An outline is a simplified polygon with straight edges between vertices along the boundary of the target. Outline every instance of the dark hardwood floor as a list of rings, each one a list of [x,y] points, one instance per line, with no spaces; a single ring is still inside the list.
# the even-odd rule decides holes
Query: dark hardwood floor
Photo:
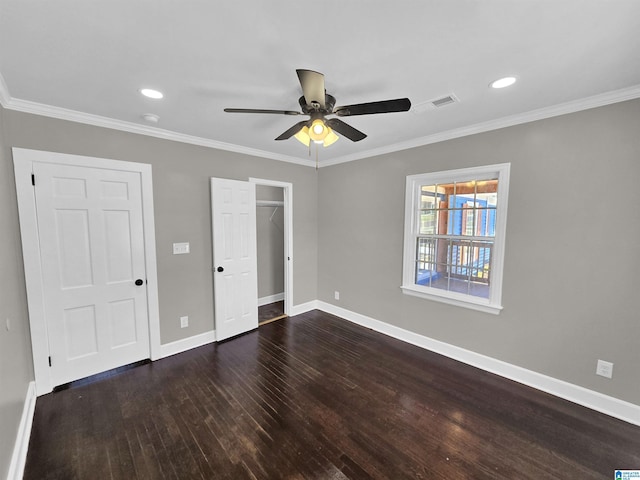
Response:
[[[263,305],[258,308],[258,320],[260,324],[263,324],[276,319],[281,319],[285,317],[284,312],[284,301],[278,301],[269,304]]]
[[[640,468],[640,428],[385,336],[321,312],[315,311],[266,325],[250,333],[220,344],[205,346],[87,384],[40,397],[37,401],[24,479],[406,479],[612,479],[616,468]]]

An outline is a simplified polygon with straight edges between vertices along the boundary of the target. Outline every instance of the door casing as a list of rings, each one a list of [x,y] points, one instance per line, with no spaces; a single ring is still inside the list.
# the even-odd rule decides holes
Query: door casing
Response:
[[[158,291],[152,182],[152,172],[151,165],[138,163],[17,148],[12,148],[24,264],[36,390],[38,396],[51,392],[54,386],[49,371],[49,351],[47,327],[44,310],[42,275],[34,189],[31,180],[33,162],[81,166],[135,172],[140,173],[141,181],[146,274],[147,278],[147,305],[149,320],[150,352],[151,360],[161,359]]]
[[[285,296],[284,305],[284,315],[291,315],[293,303],[293,212],[293,183],[265,179],[250,177],[249,182],[259,185],[278,187],[283,188],[283,200],[284,204],[283,208],[284,216],[284,292]]]

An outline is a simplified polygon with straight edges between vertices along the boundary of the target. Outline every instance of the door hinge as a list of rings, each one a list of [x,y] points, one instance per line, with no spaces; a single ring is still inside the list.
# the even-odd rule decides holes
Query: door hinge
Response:
[[[33,186],[35,186],[35,174],[32,173],[31,176],[31,181]]]
[[[52,360],[50,355],[48,358],[49,367],[53,366],[52,365]]]

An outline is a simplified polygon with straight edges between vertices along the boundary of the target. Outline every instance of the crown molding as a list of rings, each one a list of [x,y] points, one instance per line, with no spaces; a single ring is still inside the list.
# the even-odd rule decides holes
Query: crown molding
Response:
[[[385,154],[394,153],[400,151],[476,134],[572,113],[608,105],[633,99],[640,98],[640,84],[628,88],[617,90],[551,106],[464,127],[450,130],[387,146],[340,157],[322,162],[320,168]]]
[[[4,78],[0,72],[0,106],[1,104],[4,108],[8,108],[7,107],[10,102],[11,98],[9,91],[5,81]]]
[[[631,87],[604,93],[564,103],[438,133],[414,139],[327,160],[323,160],[318,166],[320,168],[391,153],[508,127],[586,110],[624,101],[640,98],[640,84]],[[0,104],[7,109],[127,132],[237,153],[291,163],[316,168],[314,161],[218,141],[138,124],[29,101],[12,98],[2,75],[0,73]]]
[[[53,106],[9,97],[5,84],[3,89],[3,83],[0,77],[0,98],[4,108],[16,111],[106,128],[163,139],[253,156],[281,161],[306,166],[315,167],[315,162],[285,155],[218,141],[138,124]],[[3,92],[8,98],[8,102],[3,96]]]

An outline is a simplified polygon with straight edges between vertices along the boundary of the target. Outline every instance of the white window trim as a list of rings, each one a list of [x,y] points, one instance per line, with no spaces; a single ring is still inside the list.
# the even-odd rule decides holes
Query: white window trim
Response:
[[[509,183],[510,163],[499,164],[446,171],[412,175],[406,177],[403,267],[403,279],[401,289],[405,294],[498,315],[502,309],[502,289]],[[492,255],[492,277],[490,289],[490,295],[488,299],[434,288],[415,284],[415,249],[418,226],[418,217],[415,213],[419,200],[419,185],[442,183],[459,182],[484,179],[498,178],[497,209],[494,245]]]

